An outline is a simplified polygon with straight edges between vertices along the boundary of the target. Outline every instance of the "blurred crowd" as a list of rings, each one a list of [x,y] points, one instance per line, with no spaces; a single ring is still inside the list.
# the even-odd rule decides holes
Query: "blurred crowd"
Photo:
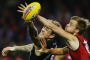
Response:
[[[21,17],[22,15],[22,13],[18,13],[17,10],[18,10],[18,6],[21,4],[24,4],[26,1],[29,5],[29,3],[34,2],[36,1],[40,3],[42,7],[41,8],[40,15],[41,15],[47,18],[47,19],[51,19],[59,21],[62,25],[63,27],[63,29],[68,22],[69,22],[70,18],[70,17],[74,16],[78,16],[83,17],[89,19],[90,19],[90,1],[88,0],[0,0],[0,60],[28,60],[27,58],[29,55],[29,53],[25,52],[15,52],[11,53],[11,52],[7,55],[9,56],[3,57],[2,58],[1,52],[3,48],[8,46],[25,45],[33,42],[31,41],[33,40],[31,40],[29,35],[27,33],[27,25]],[[86,37],[89,42],[90,40],[90,28],[85,32],[84,37]],[[35,24],[39,31],[41,29],[42,25],[41,23],[37,22],[35,22]]]

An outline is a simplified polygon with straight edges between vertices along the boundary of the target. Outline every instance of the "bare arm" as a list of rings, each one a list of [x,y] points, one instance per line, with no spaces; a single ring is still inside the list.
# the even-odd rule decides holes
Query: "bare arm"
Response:
[[[68,53],[68,48],[66,47],[62,48],[58,48],[50,49],[44,48],[46,49],[40,49],[39,52],[45,53],[49,53],[55,55],[64,55]]]
[[[65,38],[64,40],[66,41],[67,45],[69,45],[72,50],[74,50],[78,49],[79,45],[79,42],[77,37],[67,32],[60,27],[56,26],[56,25],[49,21],[45,18],[39,15],[37,17],[40,22],[47,27],[51,29],[56,33],[61,36]]]
[[[64,55],[68,53],[68,48],[66,47],[62,48],[60,48],[48,49],[48,53],[53,54],[60,55]]]
[[[32,39],[34,44],[38,47],[40,47],[40,45],[38,41],[38,39],[36,39],[38,31],[37,31],[36,27],[35,27],[33,22],[30,20],[23,20],[27,23],[28,27],[27,25],[27,31],[30,36],[31,36],[31,40]],[[21,3],[19,7],[18,5],[19,10],[16,11],[21,12],[23,13],[25,8],[26,8],[28,4],[26,2],[24,7],[23,3],[22,5]]]
[[[68,49],[67,46],[66,46],[62,48],[60,48],[48,49],[47,48],[46,40],[45,39],[41,39],[43,40],[40,40],[41,47],[43,47],[38,51],[40,52],[53,54],[56,55],[54,54],[59,55],[64,55],[68,53]]]
[[[34,43],[33,45],[33,43],[31,44],[20,46],[9,47],[5,47],[2,51],[2,55],[5,56],[7,56],[8,52],[11,51],[23,51],[30,52],[33,48]]]
[[[15,46],[15,51],[24,51],[31,52],[31,51],[33,48],[34,44],[33,43],[31,44],[20,46]]]
[[[57,26],[51,22],[49,21],[45,18],[39,15],[37,17],[40,22],[44,25],[51,29],[58,34],[63,37],[67,39],[68,40],[72,40],[73,35],[70,34],[66,32],[61,28]]]
[[[64,40],[66,41],[67,45],[69,45],[72,50],[74,50],[78,49],[79,45],[79,42],[77,37],[67,32],[60,27],[56,26],[56,25],[49,21],[45,18],[39,15],[37,17],[40,22],[47,27],[51,29],[56,33],[61,36],[65,38]]]

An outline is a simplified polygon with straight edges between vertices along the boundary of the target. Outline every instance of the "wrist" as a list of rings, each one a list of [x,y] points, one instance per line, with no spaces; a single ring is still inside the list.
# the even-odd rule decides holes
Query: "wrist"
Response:
[[[49,49],[45,49],[44,53],[49,53]]]
[[[14,46],[13,49],[15,51],[19,50],[21,48],[17,46]]]

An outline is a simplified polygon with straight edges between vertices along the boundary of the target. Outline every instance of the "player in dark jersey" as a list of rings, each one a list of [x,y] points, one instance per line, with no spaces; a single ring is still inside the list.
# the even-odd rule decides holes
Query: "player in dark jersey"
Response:
[[[90,24],[89,20],[76,16],[72,17],[69,23],[66,25],[65,30],[64,30],[61,28],[55,25],[51,22],[50,22],[45,18],[39,15],[37,15],[37,20],[39,20],[42,24],[43,22],[43,25],[49,28],[59,35],[65,38],[66,39],[64,39],[68,47],[69,48],[67,49],[68,48],[64,48],[63,52],[64,53],[66,52],[64,50],[66,50],[68,50],[69,49],[69,52],[69,53],[73,60],[90,60],[90,55],[87,42],[82,36],[79,36],[84,33],[84,31],[88,28]],[[54,49],[52,49],[50,50],[46,50],[50,52],[52,50]],[[60,51],[59,49],[58,51]],[[55,53],[54,51],[53,53]],[[59,52],[58,54],[60,54]]]
[[[27,23],[28,24],[28,32],[31,37],[31,38],[33,40],[33,43],[27,45],[24,45],[24,46],[7,47],[2,50],[2,54],[3,56],[6,56],[8,52],[8,51],[16,51],[19,50],[19,51],[27,51],[27,52],[32,52],[30,53],[30,60],[36,60],[37,58],[38,60],[50,60],[52,56],[51,54],[45,53],[42,54],[41,52],[39,53],[39,51],[36,50],[39,50],[41,47],[40,46],[39,40],[44,39],[47,40],[47,45],[48,45],[47,47],[50,49],[50,48],[57,48],[57,40],[54,40],[55,34],[52,32],[52,30],[44,26],[39,34],[37,34],[37,30],[32,22]],[[57,24],[57,26],[61,26],[59,24],[57,24],[58,22],[55,21],[52,21],[54,24]],[[62,56],[63,57],[63,55]],[[51,20],[50,20],[51,21]],[[34,43],[34,44],[33,44]],[[56,56],[57,57],[57,56]],[[58,56],[59,57],[59,56]],[[60,59],[60,58],[59,58]]]
[[[39,21],[43,23],[43,25],[44,25],[49,28],[51,29],[56,33],[61,36],[65,38],[66,39],[64,39],[68,47],[68,50],[67,47],[63,49],[62,50],[58,48],[54,49],[49,49],[51,50],[48,49],[47,48],[45,52],[48,52],[54,54],[64,54],[66,50],[67,52],[69,49],[69,53],[72,59],[73,60],[90,60],[90,53],[88,47],[87,40],[81,36],[90,25],[90,23],[88,19],[83,18],[76,16],[71,17],[71,18],[70,22],[66,25],[65,30],[64,30],[61,28],[53,24],[51,23],[53,22],[47,22],[49,21],[45,18],[39,15],[37,17]]]
[[[28,26],[28,30],[27,28],[29,35],[30,35],[32,40],[33,40],[33,43],[26,45],[22,46],[8,47],[4,48],[2,51],[2,55],[5,56],[6,56],[8,51],[15,51],[19,50],[24,51],[31,52],[30,55],[30,60],[37,60],[35,59],[40,60],[49,60],[54,58],[52,57],[55,57],[55,58],[60,60],[62,56],[63,57],[65,55],[60,55],[60,58],[58,54],[58,57],[57,55],[55,56],[53,54],[53,56],[50,54],[46,53],[42,53],[36,50],[39,50],[41,47],[39,41],[39,40],[43,39],[47,40],[47,45],[49,46],[46,46],[50,49],[51,48],[57,48],[57,40],[54,40],[56,34],[53,32],[52,31],[52,30],[44,26],[39,34],[38,33],[38,32],[32,21],[25,21],[27,24]],[[61,27],[59,23],[56,21],[48,20],[51,22],[52,22],[59,27]],[[22,7],[20,7],[19,5],[19,7],[21,10],[22,8],[23,7],[26,8],[21,4]],[[27,4],[26,3],[26,5],[27,5]]]

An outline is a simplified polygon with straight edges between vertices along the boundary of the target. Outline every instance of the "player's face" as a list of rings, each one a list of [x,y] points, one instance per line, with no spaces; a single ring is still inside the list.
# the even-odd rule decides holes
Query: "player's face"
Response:
[[[66,25],[65,30],[66,31],[73,34],[74,32],[75,34],[76,24],[77,26],[77,21],[73,20],[72,20]]]
[[[44,26],[41,30],[41,31],[38,36],[42,38],[49,38],[50,34],[51,36],[52,30]]]

